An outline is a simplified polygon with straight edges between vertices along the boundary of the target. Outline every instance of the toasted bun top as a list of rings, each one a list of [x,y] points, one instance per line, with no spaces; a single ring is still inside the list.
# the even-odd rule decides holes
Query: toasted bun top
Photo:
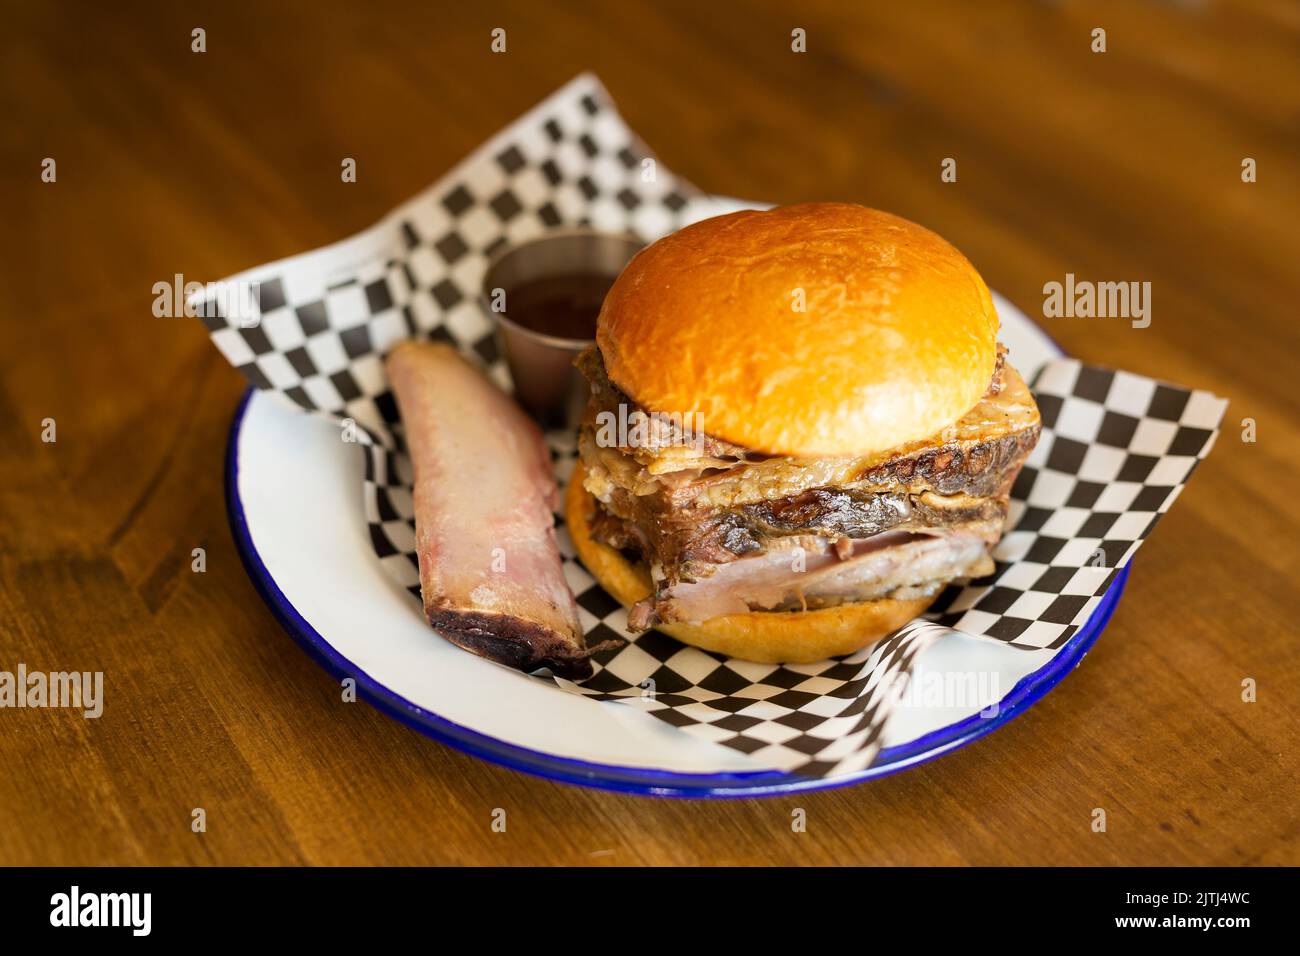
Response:
[[[995,367],[998,318],[986,285],[968,260],[937,234],[897,216],[853,204],[817,203],[722,215],[687,227],[641,250],[618,278],[604,301],[596,336],[610,380],[646,411],[701,414],[698,423],[710,436],[764,453],[805,457],[868,454],[934,435],[973,407],[988,387]]]

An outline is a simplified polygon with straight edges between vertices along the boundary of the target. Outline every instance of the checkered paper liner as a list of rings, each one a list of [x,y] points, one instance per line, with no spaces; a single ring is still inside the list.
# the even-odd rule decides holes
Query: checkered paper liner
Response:
[[[989,639],[1042,657],[1044,666],[1089,618],[1112,581],[1173,502],[1195,466],[1211,448],[1226,402],[1206,394],[1061,359],[1045,365],[1031,384],[1043,416],[1043,436],[1015,485],[1007,533],[994,551],[995,574],[963,587],[949,587],[928,614],[853,656],[806,665],[762,665],[689,648],[656,631],[628,635],[625,611],[578,564],[561,515],[556,515],[565,569],[589,643],[624,636],[626,646],[597,656],[595,674],[580,685],[543,672],[533,676],[571,693],[637,707],[686,732],[751,756],[758,765],[819,777],[853,773],[872,764],[917,654],[942,637]],[[419,600],[410,465],[381,358],[392,345],[408,336],[447,340],[481,363],[494,380],[509,389],[509,376],[476,296],[488,258],[498,248],[561,226],[586,224],[651,240],[693,221],[740,207],[735,201],[704,195],[662,167],[623,122],[597,79],[583,74],[480,148],[447,176],[367,231],[339,244],[246,272],[227,281],[255,284],[259,314],[227,319],[213,304],[201,311],[216,347],[258,388],[279,394],[303,410],[331,416],[352,429],[365,455],[364,509],[376,558]],[[575,435],[556,431],[547,435],[562,488],[576,463]]]

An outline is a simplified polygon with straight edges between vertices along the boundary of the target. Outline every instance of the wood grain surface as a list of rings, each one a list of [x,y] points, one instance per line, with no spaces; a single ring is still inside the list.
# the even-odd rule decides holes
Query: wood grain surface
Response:
[[[7,4],[0,16],[0,177],[0,669],[103,670],[107,708],[98,721],[64,710],[0,710],[0,864],[828,864],[1271,864],[1300,862],[1298,689],[1300,355],[1300,8],[1291,2],[1073,3],[777,3],[439,4],[331,3]],[[872,784],[791,798],[710,803],[625,797],[542,781],[476,760],[426,739],[366,705],[341,703],[338,685],[282,632],[244,574],[224,518],[221,459],[242,383],[192,319],[155,319],[152,286],[177,274],[205,281],[350,235],[421,189],[502,126],[584,68],[599,74],[628,120],[673,169],[708,190],[778,202],[832,198],[881,206],[935,228],[968,254],[989,282],[1033,316],[1042,314],[1043,283],[1065,277],[1152,282],[1152,325],[1140,330],[1118,319],[1043,319],[1046,329],[1074,356],[1216,391],[1232,401],[1218,446],[1139,557],[1115,618],[1082,666],[1039,704],[993,735],[939,760]],[[490,53],[489,32],[507,28],[507,54]],[[343,156],[358,159],[358,182],[339,181]],[[958,182],[940,182],[942,158],[958,160]],[[1090,52],[1092,28],[1107,29],[1107,53]],[[792,28],[806,29],[808,53],[790,52]],[[207,573],[190,572],[193,547],[207,549]],[[192,28],[207,30],[207,53],[190,52]],[[1242,158],[1257,160],[1258,182],[1242,183]],[[206,808],[207,833],[191,832],[193,807]],[[43,158],[57,159],[57,183],[41,182]],[[791,811],[805,808],[808,832],[792,833]],[[496,807],[509,811],[507,833],[490,828]],[[1107,832],[1092,832],[1093,808],[1107,810]],[[40,440],[45,418],[57,420],[57,443]],[[1241,441],[1242,419],[1257,422],[1257,442]],[[1242,701],[1243,679],[1257,681],[1257,702]]]

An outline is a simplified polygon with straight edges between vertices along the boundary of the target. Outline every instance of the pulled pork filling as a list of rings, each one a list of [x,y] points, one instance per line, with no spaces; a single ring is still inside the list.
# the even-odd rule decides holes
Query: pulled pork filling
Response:
[[[648,562],[655,590],[629,612],[629,629],[639,631],[658,623],[693,622],[746,611],[809,609],[885,597],[914,597],[933,593],[949,582],[991,573],[990,551],[1000,537],[1012,483],[1037,440],[1041,423],[1034,400],[1001,349],[988,391],[972,410],[937,436],[876,454],[856,457],[798,458],[765,455],[703,435],[683,435],[643,412],[607,378],[600,354],[593,346],[579,357],[578,364],[593,388],[579,438],[585,488],[597,499],[591,536]],[[642,426],[617,431],[602,427],[612,414]]]

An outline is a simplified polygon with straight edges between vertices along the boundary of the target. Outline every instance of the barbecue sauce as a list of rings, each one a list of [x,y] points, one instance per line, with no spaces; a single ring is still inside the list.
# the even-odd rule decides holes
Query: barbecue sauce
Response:
[[[509,291],[505,313],[512,322],[531,331],[554,337],[579,340],[594,340],[597,319],[602,303],[616,277],[606,275],[585,273],[542,277],[516,286]]]

